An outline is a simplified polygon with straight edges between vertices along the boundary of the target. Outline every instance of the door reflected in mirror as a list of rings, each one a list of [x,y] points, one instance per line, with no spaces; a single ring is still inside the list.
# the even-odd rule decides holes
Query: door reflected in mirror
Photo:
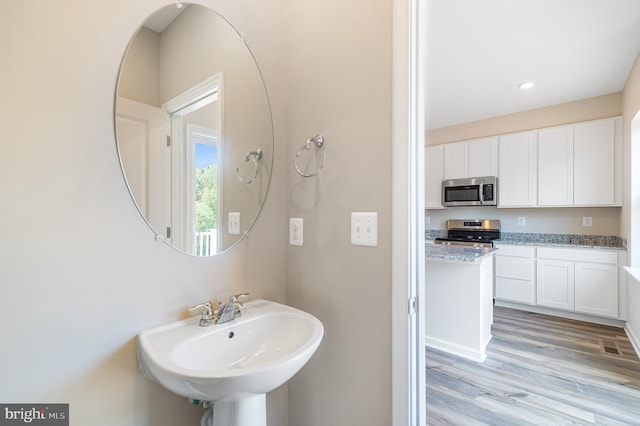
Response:
[[[118,152],[127,185],[139,211],[157,236],[184,253],[201,256],[218,254],[230,248],[243,238],[255,223],[267,195],[273,160],[273,132],[269,102],[261,74],[250,51],[236,30],[218,14],[203,6],[191,4],[179,9],[172,5],[159,10],[148,19],[132,38],[121,66],[116,95],[115,121]]]

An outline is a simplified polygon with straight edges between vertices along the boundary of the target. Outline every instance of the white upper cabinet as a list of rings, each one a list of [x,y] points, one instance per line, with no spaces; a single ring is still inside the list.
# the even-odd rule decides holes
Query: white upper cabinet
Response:
[[[468,173],[470,178],[476,177],[493,176],[498,176],[498,137],[491,137],[489,138],[477,139],[468,142]]]
[[[444,179],[468,178],[490,176],[497,176],[498,172],[498,137],[490,137],[480,139],[444,144]]]
[[[468,178],[468,146],[467,142],[457,142],[455,143],[449,143],[444,145],[444,179]]]
[[[574,175],[573,126],[562,126],[551,128],[541,129],[538,133],[538,206],[573,206]]]
[[[429,209],[436,209],[443,208],[442,203],[442,181],[444,178],[444,145],[429,146],[425,150],[425,207]]]
[[[621,164],[622,118],[614,118],[581,123],[574,126],[574,205],[581,206],[604,206],[621,205]]]
[[[537,132],[531,131],[499,136],[499,156],[498,207],[528,207],[537,205]]]

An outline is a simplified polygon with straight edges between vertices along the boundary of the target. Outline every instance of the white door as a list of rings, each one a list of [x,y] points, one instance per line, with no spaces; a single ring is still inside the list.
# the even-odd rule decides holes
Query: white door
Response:
[[[425,200],[426,208],[442,208],[442,182],[444,174],[443,144],[425,148]]]
[[[162,109],[125,98],[119,97],[116,102],[116,120],[117,138],[120,156],[128,185],[139,209],[156,232],[164,237],[169,239],[168,230],[170,223],[170,173],[171,155],[167,139],[170,133],[170,118]]]
[[[543,259],[537,259],[537,304],[554,308],[569,310],[574,310],[574,286],[575,282],[574,263],[570,261]]]
[[[537,202],[537,172],[536,131],[505,135],[499,137],[499,174],[500,180],[498,192],[499,202],[499,207],[514,207],[535,206]]]
[[[575,165],[575,188],[574,200],[576,205],[615,205],[615,128],[613,119],[608,119],[578,124],[575,125],[574,147]]]
[[[563,126],[539,130],[538,139],[538,204],[542,206],[573,206],[574,169],[573,146],[573,126]]]
[[[616,318],[618,317],[618,266],[610,264],[591,263],[583,262],[576,262],[575,267],[575,310],[580,312]]]
[[[491,137],[489,138],[477,139],[468,142],[468,174],[471,178],[475,177],[494,176],[498,176],[498,161],[499,157],[498,152],[498,137]]]
[[[445,179],[468,178],[468,146],[467,142],[458,142],[454,143],[449,143],[444,145],[444,175]]]

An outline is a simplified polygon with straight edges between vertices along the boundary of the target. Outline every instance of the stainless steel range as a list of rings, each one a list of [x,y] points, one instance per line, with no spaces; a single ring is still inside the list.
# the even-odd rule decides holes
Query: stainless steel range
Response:
[[[434,239],[436,244],[462,245],[467,246],[492,247],[492,241],[500,238],[500,220],[495,220],[464,219],[460,220],[447,220],[447,237]]]

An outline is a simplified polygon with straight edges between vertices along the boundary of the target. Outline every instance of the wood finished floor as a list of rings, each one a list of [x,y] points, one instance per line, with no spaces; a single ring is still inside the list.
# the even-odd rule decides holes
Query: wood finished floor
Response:
[[[598,325],[505,308],[495,307],[494,312],[493,337],[487,349],[488,356],[484,363],[478,363],[427,348],[427,425],[438,425],[640,425],[640,362],[623,330],[619,328]]]

